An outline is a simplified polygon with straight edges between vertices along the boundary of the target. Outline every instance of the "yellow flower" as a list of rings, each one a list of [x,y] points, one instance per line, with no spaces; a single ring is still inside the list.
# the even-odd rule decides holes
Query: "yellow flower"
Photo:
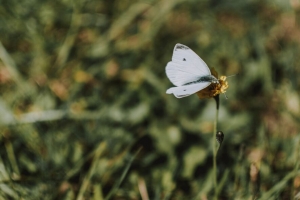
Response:
[[[218,78],[218,82],[220,83],[212,83],[207,87],[202,90],[198,91],[197,94],[200,99],[206,98],[210,98],[215,96],[221,93],[225,93],[227,88],[229,87],[228,84],[228,82],[226,80],[226,76],[220,76],[220,78]],[[212,75],[216,77],[218,77],[218,73],[216,72],[214,68],[212,68],[211,71]]]

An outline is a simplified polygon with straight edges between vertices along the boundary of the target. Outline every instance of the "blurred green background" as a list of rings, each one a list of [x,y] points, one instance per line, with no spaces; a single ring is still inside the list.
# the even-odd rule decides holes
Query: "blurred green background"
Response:
[[[299,99],[300,79],[300,0],[261,1],[257,0],[234,1],[158,0],[139,1],[135,0],[111,0],[45,1],[31,0],[25,1],[3,0],[0,7],[0,125],[1,129],[0,172],[0,199],[157,199],[212,199],[213,192],[212,155],[211,141],[215,114],[215,103],[213,99],[198,100],[197,94],[180,99],[164,93],[172,85],[165,75],[165,66],[171,59],[175,43],[185,44],[195,51],[210,67],[214,67],[222,75],[240,74],[229,79],[228,99],[220,95],[220,109],[218,129],[224,132],[225,138],[217,156],[218,170],[219,199],[297,199],[300,195],[299,151],[300,147],[299,125],[300,107]]]

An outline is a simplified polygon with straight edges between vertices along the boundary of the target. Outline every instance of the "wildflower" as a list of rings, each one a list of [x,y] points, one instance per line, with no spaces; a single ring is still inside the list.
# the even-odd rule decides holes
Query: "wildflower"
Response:
[[[226,76],[220,76],[220,78],[218,78],[218,82],[213,82],[207,87],[197,92],[198,97],[201,99],[205,98],[209,98],[214,97],[221,93],[225,93],[227,88],[229,87],[228,84],[228,83],[226,80]],[[218,77],[218,73],[216,72],[214,68],[213,69],[212,67],[211,72],[214,77]]]

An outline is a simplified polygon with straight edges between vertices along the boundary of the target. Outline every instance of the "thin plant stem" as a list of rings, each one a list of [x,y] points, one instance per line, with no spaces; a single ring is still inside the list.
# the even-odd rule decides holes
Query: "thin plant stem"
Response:
[[[13,177],[11,178],[15,179],[19,179],[20,177],[20,172],[17,162],[14,151],[11,141],[9,139],[5,141],[5,145],[8,156],[8,160],[9,160],[13,170]]]
[[[143,148],[139,148],[135,154],[134,155],[130,155],[130,159],[129,161],[125,167],[122,174],[120,178],[113,187],[105,198],[105,200],[107,200],[111,199],[111,198],[119,188],[121,184],[125,178],[125,175],[126,177],[128,170],[129,172],[129,169],[135,158],[141,150]]]
[[[91,179],[95,172],[99,161],[100,157],[104,151],[106,147],[106,143],[104,142],[102,142],[98,147],[95,152],[95,153],[91,167],[89,170],[88,174],[85,177],[80,188],[77,198],[77,200],[83,200],[84,198],[84,194],[88,189],[88,187],[91,183]]]
[[[212,137],[213,153],[213,173],[214,191],[214,199],[217,199],[218,193],[217,176],[217,160],[216,162],[217,155],[216,140],[215,135],[217,131],[217,127],[219,111],[219,95],[218,95],[214,97],[214,98],[216,102],[216,112],[214,126]]]
[[[276,198],[274,196],[280,192],[286,187],[288,182],[297,176],[299,176],[300,175],[300,171],[295,171],[293,170],[284,177],[277,183],[268,191],[263,194],[260,198],[260,200],[268,200],[274,198],[272,199]]]

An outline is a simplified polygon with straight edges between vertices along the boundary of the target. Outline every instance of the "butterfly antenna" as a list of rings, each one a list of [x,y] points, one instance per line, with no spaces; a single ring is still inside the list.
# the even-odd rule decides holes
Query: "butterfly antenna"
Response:
[[[237,74],[233,74],[233,75],[226,76],[226,78],[231,77],[238,75],[240,74],[238,72]]]

